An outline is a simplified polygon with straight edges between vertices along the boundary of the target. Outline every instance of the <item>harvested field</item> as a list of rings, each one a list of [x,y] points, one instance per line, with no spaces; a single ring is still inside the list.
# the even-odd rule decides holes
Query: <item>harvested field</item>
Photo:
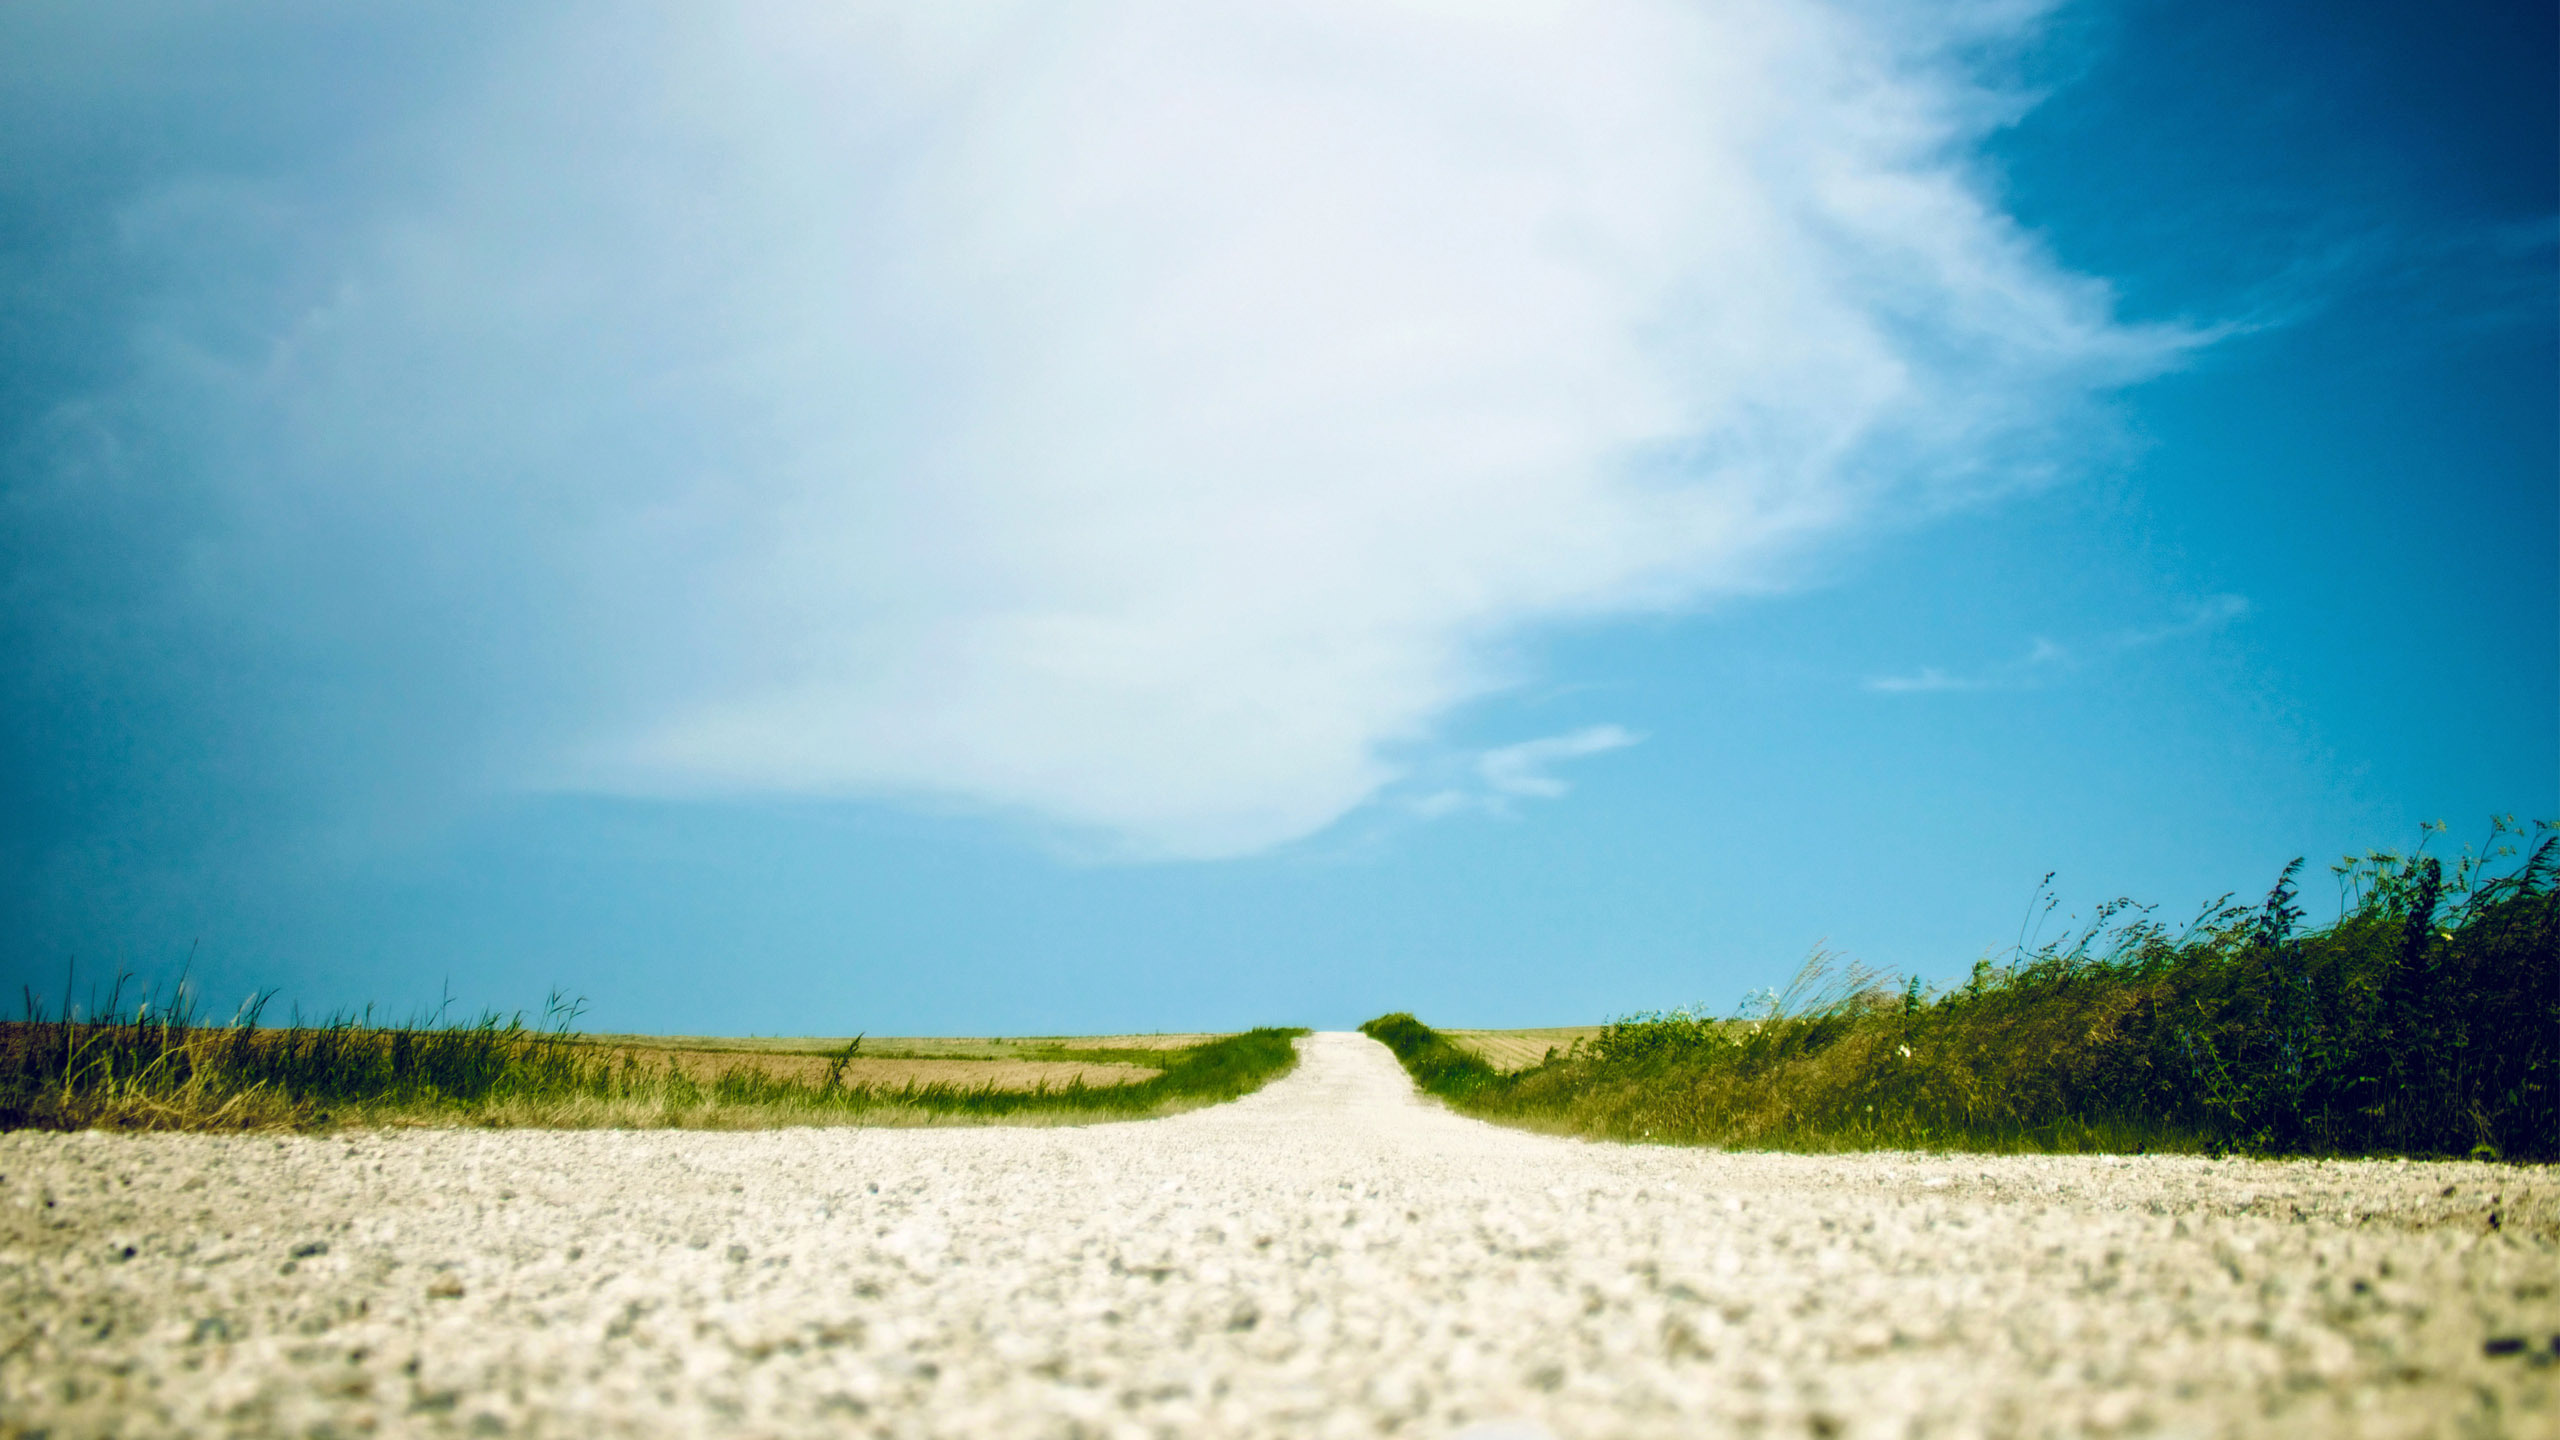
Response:
[[[697,1082],[710,1082],[724,1073],[743,1071],[795,1083],[820,1084],[833,1069],[844,1086],[884,1090],[941,1085],[964,1089],[1056,1089],[1079,1081],[1090,1088],[1135,1083],[1161,1072],[1165,1053],[1219,1038],[1208,1034],[1081,1037],[863,1037],[850,1060],[838,1061],[856,1037],[723,1037],[596,1035],[578,1037],[579,1044],[629,1059],[650,1073],[677,1072]]]
[[[615,1046],[610,1052],[653,1074],[676,1072],[698,1083],[711,1083],[725,1073],[744,1071],[794,1083],[818,1085],[834,1070],[843,1086],[885,1090],[942,1085],[965,1089],[1029,1089],[1044,1085],[1054,1090],[1079,1081],[1088,1087],[1115,1086],[1145,1080],[1161,1072],[1156,1066],[1092,1061],[856,1054],[839,1067],[833,1055],[790,1052],[628,1046]]]
[[[1098,1036],[982,1037],[916,1037],[862,1036],[858,1054],[868,1058],[1042,1061],[1063,1055],[1083,1056],[1101,1052],[1128,1052],[1127,1064],[1153,1064],[1149,1054],[1199,1045],[1222,1037],[1214,1033]],[[726,1037],[618,1034],[585,1034],[572,1037],[580,1043],[607,1048],[721,1053],[835,1056],[858,1037]]]
[[[1150,1063],[1140,1057],[1147,1053],[1183,1049],[1221,1038],[1217,1033],[1193,1033],[1081,1037],[1065,1036],[976,1038],[953,1037],[887,1037],[864,1040],[864,1053],[961,1058],[1037,1058],[1043,1054],[1107,1051],[1133,1051],[1131,1063]]]
[[[1510,1030],[1444,1030],[1440,1032],[1453,1042],[1482,1058],[1496,1069],[1507,1073],[1539,1065],[1551,1048],[1562,1053],[1576,1042],[1600,1035],[1605,1026],[1576,1026]]]

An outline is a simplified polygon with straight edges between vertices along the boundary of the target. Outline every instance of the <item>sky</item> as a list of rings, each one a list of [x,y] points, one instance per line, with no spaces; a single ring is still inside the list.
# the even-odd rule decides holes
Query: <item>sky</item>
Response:
[[[2310,856],[2315,913],[2334,856],[2560,813],[2560,54],[2549,5],[1818,0],[1229,4],[19,4],[0,16],[0,978],[57,1007],[114,977],[190,985],[208,1016],[273,989],[276,1011],[519,1009],[574,995],[594,1029],[664,1033],[1003,1034],[1350,1024],[1398,1008],[1447,1025],[1573,1024],[1684,1004],[1725,1012],[1820,949],[1936,981],[2017,943],[2049,871],[2058,922],[2120,894],[2182,914]]]

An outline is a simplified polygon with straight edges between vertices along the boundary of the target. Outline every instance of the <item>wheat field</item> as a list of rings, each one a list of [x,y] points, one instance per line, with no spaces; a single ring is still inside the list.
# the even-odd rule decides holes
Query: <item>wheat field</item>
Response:
[[[1598,1036],[1605,1026],[1571,1026],[1508,1030],[1447,1030],[1440,1032],[1502,1073],[1514,1072],[1540,1064],[1550,1049],[1562,1052],[1570,1049],[1575,1042]]]

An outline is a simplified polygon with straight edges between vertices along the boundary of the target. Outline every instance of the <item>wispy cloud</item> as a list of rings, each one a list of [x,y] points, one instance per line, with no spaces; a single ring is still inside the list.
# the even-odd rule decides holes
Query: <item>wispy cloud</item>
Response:
[[[2023,656],[1969,673],[1953,673],[1935,666],[1924,666],[1911,672],[1873,677],[1862,682],[1862,688],[1878,693],[1901,694],[2026,688],[2052,680],[2054,676],[2130,652],[2217,630],[2249,614],[2251,606],[2245,597],[2221,593],[2194,603],[2175,619],[2152,626],[2124,628],[2080,646],[2066,645],[2041,636],[2032,641]]]
[[[479,787],[951,799],[1080,829],[1135,857],[1241,855],[1313,832],[1381,793],[1456,708],[1513,682],[1505,639],[1554,620],[1662,610],[1777,585],[1805,550],[1879,516],[1992,494],[2066,465],[2096,396],[2173,364],[2195,335],[2119,324],[2105,284],[2064,271],[1998,208],[1967,156],[2004,111],[1957,58],[2033,25],[2033,6],[1745,4],[1101,3],[1071,7],[701,3],[643,22],[581,5],[490,26],[428,86],[368,110],[329,88],[289,152],[206,151],[131,179],[113,233],[150,285],[116,300],[135,366],[22,445],[66,537],[152,519],[185,533],[109,551],[186,556],[184,583],[129,602],[159,636],[111,665],[224,646],[223,732],[269,737],[248,770],[312,767],[312,733],[336,746],[316,785],[371,797],[400,765],[420,770],[413,798]],[[90,87],[98,129],[233,136],[168,107],[255,107],[329,72],[280,63],[226,93],[219,66],[121,116]],[[15,584],[48,635],[131,633],[69,566]],[[1490,794],[1539,796],[1558,753],[1523,748],[1481,776]],[[106,18],[97,45],[146,43]]]
[[[1985,686],[1985,681],[1952,675],[1936,667],[1923,667],[1909,674],[1874,677],[1864,682],[1864,688],[1883,693],[1924,693],[1979,689]]]
[[[2220,594],[2208,597],[2188,607],[2183,615],[2169,622],[2154,626],[2127,628],[2109,638],[2108,647],[2119,651],[2145,648],[2186,637],[2218,630],[2250,614],[2251,604],[2245,597],[2234,594]]]
[[[1411,808],[1426,818],[1470,810],[1493,814],[1509,814],[1513,801],[1521,799],[1557,799],[1571,792],[1570,783],[1551,772],[1559,764],[1633,746],[1645,738],[1614,724],[1599,724],[1567,733],[1485,750],[1472,757],[1473,785],[1436,790],[1414,802]]]
[[[1477,769],[1488,789],[1498,795],[1546,798],[1560,797],[1569,791],[1569,784],[1549,773],[1550,768],[1560,762],[1599,754],[1635,745],[1642,738],[1612,723],[1587,727],[1568,734],[1529,741],[1487,751],[1478,760]]]

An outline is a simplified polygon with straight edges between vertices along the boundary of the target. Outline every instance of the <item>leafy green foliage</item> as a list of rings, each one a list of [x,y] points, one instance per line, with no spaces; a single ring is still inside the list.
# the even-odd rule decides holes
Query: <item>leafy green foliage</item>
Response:
[[[1806,1148],[2184,1149],[2262,1153],[2398,1153],[2560,1159],[2560,893],[2555,893],[2556,838],[2545,832],[2517,864],[2522,829],[2501,819],[2486,850],[2445,863],[2424,854],[2373,853],[2335,866],[2345,905],[2336,924],[2304,934],[2294,862],[2258,906],[2217,902],[2175,933],[2129,902],[2111,902],[2079,933],[1977,964],[1968,982],[1940,995],[1817,955],[1785,995],[1761,997],[1734,1018],[1684,1011],[1626,1016],[1574,1051],[1516,1075],[1476,1074],[1438,1057],[1456,1047],[1407,1015],[1372,1022],[1426,1088],[1470,1112],[1624,1138]]]

